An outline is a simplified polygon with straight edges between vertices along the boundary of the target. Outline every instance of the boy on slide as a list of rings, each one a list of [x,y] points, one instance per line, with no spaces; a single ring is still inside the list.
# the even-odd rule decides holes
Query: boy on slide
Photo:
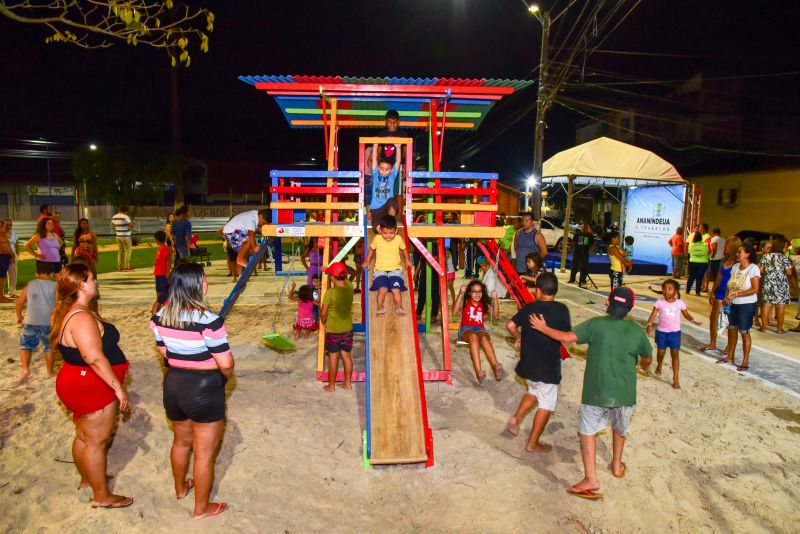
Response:
[[[397,234],[397,219],[391,215],[385,215],[381,220],[376,222],[380,225],[379,234],[372,239],[365,265],[366,270],[375,256],[375,263],[373,281],[370,291],[377,291],[377,315],[385,314],[384,304],[387,293],[391,291],[395,307],[395,314],[402,316],[407,312],[402,308],[401,293],[407,290],[402,277],[404,265],[410,268],[413,267],[406,249],[404,240]]]
[[[237,270],[233,277],[241,276],[242,268],[247,266],[247,257],[256,250],[255,235],[256,230],[259,230],[263,225],[268,224],[269,210],[264,209],[247,211],[236,215],[229,220],[223,228],[222,233],[229,245],[237,254],[236,260]]]
[[[620,286],[611,291],[608,300],[607,315],[593,318],[581,323],[572,331],[562,331],[549,327],[542,315],[531,315],[530,323],[533,328],[561,343],[589,344],[584,379],[578,429],[585,475],[583,479],[569,488],[567,493],[581,498],[594,500],[603,498],[596,472],[596,434],[605,429],[610,421],[613,431],[613,451],[610,469],[614,477],[623,478],[626,473],[626,466],[621,460],[625,441],[636,401],[636,366],[639,361],[643,371],[647,371],[652,361],[652,348],[643,328],[635,322],[623,320],[634,306],[635,296],[630,288]]]

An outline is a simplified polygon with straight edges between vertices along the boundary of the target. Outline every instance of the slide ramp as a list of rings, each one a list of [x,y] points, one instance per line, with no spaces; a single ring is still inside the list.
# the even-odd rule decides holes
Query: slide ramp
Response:
[[[426,422],[421,387],[417,329],[410,291],[402,293],[402,305],[406,312],[405,316],[397,316],[391,294],[386,295],[385,306],[386,314],[377,315],[377,292],[369,292],[369,384],[370,464],[390,464],[419,463],[428,461],[426,449]],[[369,270],[369,286],[371,286],[373,271]]]

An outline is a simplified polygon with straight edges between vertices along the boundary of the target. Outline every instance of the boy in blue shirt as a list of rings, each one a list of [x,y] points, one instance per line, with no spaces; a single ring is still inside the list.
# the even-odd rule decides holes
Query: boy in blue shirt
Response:
[[[399,145],[395,145],[395,161],[393,166],[387,159],[378,160],[379,149],[377,142],[373,147],[371,156],[372,162],[372,194],[367,216],[372,223],[373,231],[380,233],[380,222],[384,216],[396,217],[398,212],[398,204],[394,194],[395,183],[399,172],[400,154]]]

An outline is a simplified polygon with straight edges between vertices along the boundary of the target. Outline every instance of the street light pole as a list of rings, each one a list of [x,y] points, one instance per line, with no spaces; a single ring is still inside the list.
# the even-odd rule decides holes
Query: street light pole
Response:
[[[534,137],[534,151],[533,176],[541,182],[542,175],[544,131],[546,126],[545,119],[546,113],[550,105],[550,97],[547,86],[548,62],[548,44],[551,21],[549,12],[540,12],[538,8],[531,6],[530,10],[537,18],[542,26],[542,34],[536,114]],[[541,215],[541,190],[535,187],[532,192],[533,198],[533,212],[535,220],[539,220]]]

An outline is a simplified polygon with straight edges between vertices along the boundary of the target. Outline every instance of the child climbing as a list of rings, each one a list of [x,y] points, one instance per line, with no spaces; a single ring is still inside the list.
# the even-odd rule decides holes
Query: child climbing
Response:
[[[395,216],[386,215],[379,221],[380,227],[380,235],[375,236],[371,241],[367,258],[365,264],[367,270],[374,256],[375,262],[373,281],[370,291],[377,291],[377,305],[376,314],[381,315],[385,314],[384,304],[387,293],[391,292],[395,306],[394,310],[397,315],[403,316],[407,312],[402,308],[401,293],[407,290],[402,277],[404,265],[408,267],[413,267],[408,255],[403,239],[397,234],[397,222]]]
[[[304,332],[304,338],[308,338],[311,331],[316,331],[319,327],[314,317],[314,311],[315,303],[312,288],[308,285],[302,285],[295,296],[295,290],[296,284],[292,283],[288,296],[289,300],[298,302],[297,318],[293,328],[295,332],[295,338],[299,338]]]
[[[354,293],[352,284],[347,280],[348,272],[346,265],[341,262],[335,262],[324,271],[331,275],[332,287],[325,293],[320,311],[321,322],[325,325],[325,349],[329,356],[328,371],[328,383],[323,389],[328,392],[333,392],[335,388],[336,377],[340,358],[344,368],[344,389],[352,389],[351,382],[353,366],[351,355],[353,340],[352,305]]]
[[[654,320],[658,317],[658,325],[656,329],[655,338],[657,349],[657,366],[654,374],[661,375],[666,348],[670,348],[673,376],[673,389],[680,389],[679,378],[679,352],[681,344],[681,329],[680,318],[681,314],[688,320],[697,325],[703,324],[691,316],[684,301],[680,300],[679,289],[679,283],[672,279],[666,279],[662,285],[663,297],[656,302],[646,325],[646,332],[649,336],[654,324]]]
[[[394,195],[395,184],[398,175],[400,162],[400,146],[395,144],[395,161],[393,165],[388,159],[378,159],[378,144],[374,144],[372,152],[372,177],[371,198],[368,213],[373,229],[376,233],[380,231],[379,226],[385,216],[396,217],[398,210],[398,202]]]
[[[493,370],[496,381],[501,381],[503,374],[503,365],[497,362],[489,334],[485,327],[484,318],[488,313],[496,320],[499,316],[499,306],[496,291],[493,291],[490,298],[483,283],[477,280],[473,280],[468,284],[462,286],[453,311],[454,316],[461,313],[461,320],[457,339],[464,341],[469,344],[471,358],[478,383],[483,384],[487,374],[481,369],[480,354],[480,348],[484,351],[486,358]]]

